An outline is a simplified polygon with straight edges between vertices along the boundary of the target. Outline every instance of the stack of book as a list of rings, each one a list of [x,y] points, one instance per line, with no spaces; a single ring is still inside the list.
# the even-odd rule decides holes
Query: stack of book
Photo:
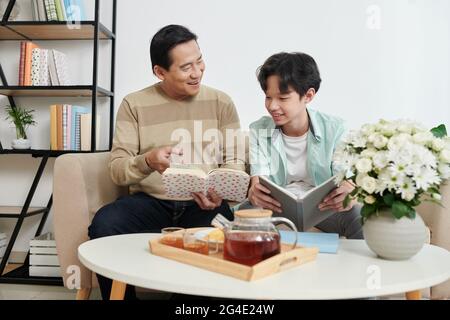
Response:
[[[32,5],[33,19],[36,21],[80,21],[84,20],[84,5],[82,0],[31,0]]]
[[[29,272],[29,276],[56,277],[60,277],[61,273],[59,260],[57,255],[55,238],[52,233],[47,233],[30,240]]]
[[[21,41],[19,71],[19,86],[47,86],[51,85],[55,86],[60,85],[70,85],[69,75],[68,77],[67,59],[65,54],[53,49],[42,49],[32,42],[26,41],[22,42]]]
[[[89,151],[91,148],[91,126],[92,116],[89,109],[85,107],[69,105],[67,104],[50,105],[50,146],[51,150]],[[99,139],[100,116],[97,116],[97,122],[96,126],[97,130],[97,146]]]

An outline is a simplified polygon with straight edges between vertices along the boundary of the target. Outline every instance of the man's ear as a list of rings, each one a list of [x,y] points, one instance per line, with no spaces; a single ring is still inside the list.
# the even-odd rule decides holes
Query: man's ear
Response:
[[[305,103],[309,103],[310,102],[314,99],[316,92],[314,88],[310,88],[310,90],[309,88],[305,95]]]
[[[154,74],[162,81],[166,78],[165,77],[166,70],[158,65],[155,65],[153,69]]]

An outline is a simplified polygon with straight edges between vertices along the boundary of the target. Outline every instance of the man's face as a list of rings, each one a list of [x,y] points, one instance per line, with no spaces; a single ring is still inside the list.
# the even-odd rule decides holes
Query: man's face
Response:
[[[182,99],[196,95],[199,92],[201,80],[205,69],[205,64],[202,58],[202,55],[197,43],[194,39],[190,41],[180,44],[171,49],[169,53],[172,63],[168,70],[161,68],[158,76],[163,82],[163,87],[168,95],[175,99]]]
[[[294,89],[289,86],[287,92],[281,93],[279,89],[279,77],[276,75],[272,75],[267,78],[267,86],[265,104],[268,111],[272,117],[276,125],[281,126],[285,125],[293,121],[297,121],[306,107],[306,96],[300,98],[299,94]]]

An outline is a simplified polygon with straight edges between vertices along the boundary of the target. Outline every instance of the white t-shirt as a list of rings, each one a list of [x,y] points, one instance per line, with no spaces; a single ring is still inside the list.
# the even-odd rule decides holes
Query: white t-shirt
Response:
[[[311,189],[314,185],[311,178],[308,173],[307,168],[307,138],[308,132],[299,137],[291,137],[282,133],[282,137],[284,142],[287,162],[287,189],[297,195],[299,195]]]

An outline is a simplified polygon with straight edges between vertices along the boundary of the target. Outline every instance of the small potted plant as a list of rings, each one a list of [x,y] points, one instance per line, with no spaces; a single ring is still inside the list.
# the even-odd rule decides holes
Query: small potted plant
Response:
[[[444,125],[428,130],[418,123],[402,120],[392,122],[383,120],[375,124],[366,124],[359,130],[350,132],[334,155],[334,164],[339,172],[337,181],[350,180],[356,187],[344,202],[345,207],[353,197],[363,204],[361,211],[364,237],[369,247],[382,258],[397,260],[408,259],[417,253],[423,246],[426,234],[424,222],[416,212],[416,208],[424,199],[439,203],[441,199],[440,188],[450,177],[450,141]]]
[[[6,120],[10,120],[15,126],[16,132],[16,139],[12,143],[12,149],[29,149],[31,146],[30,142],[28,139],[26,131],[30,125],[34,125],[37,123],[33,119],[33,114],[34,110],[26,110],[22,108],[18,107],[7,106],[6,109],[7,115]]]

